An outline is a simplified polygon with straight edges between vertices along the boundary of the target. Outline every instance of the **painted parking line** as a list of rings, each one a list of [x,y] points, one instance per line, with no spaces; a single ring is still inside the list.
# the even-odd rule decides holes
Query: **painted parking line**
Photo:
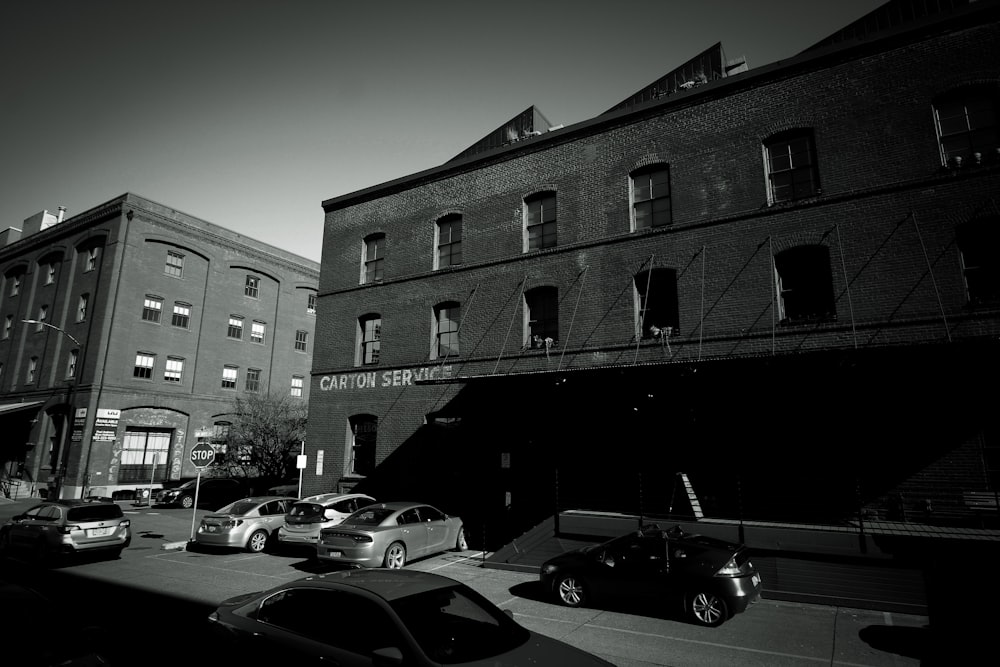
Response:
[[[429,569],[428,571],[433,571],[447,567],[465,561],[484,557],[484,552],[478,552],[467,556],[458,556],[454,561],[450,558],[445,562],[440,565]]]

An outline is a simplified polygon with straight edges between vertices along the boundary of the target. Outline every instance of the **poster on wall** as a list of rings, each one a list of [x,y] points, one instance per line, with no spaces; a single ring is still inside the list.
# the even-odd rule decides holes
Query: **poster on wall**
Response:
[[[119,409],[98,409],[97,411],[92,441],[102,441],[107,442],[114,441],[117,436],[117,429],[121,413]]]
[[[79,408],[75,410],[71,436],[71,442],[82,442],[87,412],[87,408]]]

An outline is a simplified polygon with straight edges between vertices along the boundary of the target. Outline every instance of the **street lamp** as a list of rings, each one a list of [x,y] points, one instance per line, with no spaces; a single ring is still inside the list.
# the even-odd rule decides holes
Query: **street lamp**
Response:
[[[63,483],[66,472],[66,464],[68,457],[68,451],[71,445],[71,435],[75,416],[73,406],[73,394],[82,358],[83,344],[71,334],[59,327],[41,320],[29,319],[23,319],[21,323],[33,324],[49,328],[54,330],[65,336],[77,346],[81,351],[73,370],[73,374],[71,378],[67,398],[68,411],[66,419],[65,429],[58,454],[56,477],[56,499],[61,495]],[[87,483],[85,478],[83,485]]]

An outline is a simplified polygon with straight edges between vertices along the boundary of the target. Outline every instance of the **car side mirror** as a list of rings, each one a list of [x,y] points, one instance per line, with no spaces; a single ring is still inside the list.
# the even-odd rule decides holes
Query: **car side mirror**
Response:
[[[12,521],[22,521],[26,518],[24,514],[19,514],[12,517],[11,516]]]
[[[372,652],[372,664],[377,667],[391,667],[403,664],[403,655],[399,648],[393,647],[378,648]]]

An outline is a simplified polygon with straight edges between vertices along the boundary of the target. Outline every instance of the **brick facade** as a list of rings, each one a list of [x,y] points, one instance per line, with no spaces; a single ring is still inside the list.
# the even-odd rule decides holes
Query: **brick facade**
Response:
[[[351,194],[326,201],[318,341],[313,370],[308,449],[323,450],[323,465],[308,468],[304,487],[309,493],[356,484],[387,495],[414,494],[479,518],[535,513],[524,504],[550,503],[557,470],[578,470],[574,499],[583,506],[635,512],[645,496],[665,510],[672,476],[685,467],[714,498],[728,494],[720,480],[733,481],[743,460],[745,500],[756,493],[761,514],[805,515],[809,500],[782,501],[776,486],[790,484],[802,494],[826,495],[813,514],[831,520],[879,503],[895,489],[953,499],[953,489],[987,487],[984,464],[958,452],[994,423],[975,374],[994,369],[999,304],[970,304],[959,237],[963,223],[996,219],[1000,156],[995,147],[976,164],[943,165],[934,108],[941,96],[975,87],[998,100],[1000,49],[996,4],[867,40],[819,50]],[[775,262],[784,250],[815,246],[827,261],[835,314],[803,320],[782,319]],[[806,130],[812,138],[818,184],[811,195],[775,204],[769,197],[765,145],[788,130]],[[678,328],[666,339],[637,338],[637,275],[650,268],[673,270]],[[630,173],[656,163],[669,166],[672,224],[636,232],[630,226]],[[524,293],[539,286],[558,290],[558,338],[548,350],[527,348]],[[556,193],[558,241],[554,248],[524,252],[525,199],[545,191]],[[352,476],[350,417],[361,414],[378,417],[375,472]],[[441,361],[432,354],[434,308],[445,301],[461,304],[460,354]],[[462,265],[434,271],[435,222],[454,212],[462,216]],[[376,366],[356,367],[359,320],[370,313],[381,316],[380,358]],[[364,238],[382,233],[383,280],[359,285]],[[670,438],[653,437],[658,421],[638,414],[651,407],[669,427]],[[433,412],[459,417],[459,424],[435,425]],[[554,393],[566,381],[575,388],[572,402]],[[948,401],[926,402],[927,391],[949,393]],[[930,437],[937,439],[915,446],[895,439]],[[374,371],[378,385],[354,377]],[[999,248],[986,250],[995,271]],[[695,373],[718,385],[692,384]],[[749,511],[730,504],[719,512]]]
[[[162,480],[193,476],[196,472],[188,457],[192,445],[210,436],[216,424],[228,421],[235,395],[246,391],[246,370],[260,370],[259,392],[291,395],[292,376],[303,378],[302,401],[307,401],[316,316],[307,309],[318,284],[318,264],[133,194],[127,194],[0,248],[0,318],[10,318],[13,324],[8,336],[0,341],[0,360],[3,364],[0,404],[39,401],[37,416],[22,410],[5,421],[19,432],[4,450],[5,468],[36,493],[50,485],[65,465],[64,497],[78,497],[84,486],[101,496]],[[152,470],[152,454],[141,467],[123,465],[124,439],[151,433],[167,440],[167,453],[156,457],[158,470]],[[98,410],[113,410],[109,439],[99,438]],[[20,321],[37,317],[41,305],[48,306],[47,322],[68,334]],[[67,437],[73,419],[69,410],[86,410],[82,430]],[[244,325],[240,341],[227,336],[230,317],[242,318]],[[222,388],[224,365],[237,368],[236,388]],[[152,359],[148,378],[135,374],[139,354]],[[70,377],[66,367],[72,349],[78,350],[80,364],[75,377]],[[295,350],[296,331],[307,331],[306,351]],[[177,380],[167,379],[167,358],[179,363]],[[43,284],[50,259],[57,266],[55,282]],[[257,279],[257,296],[245,295],[247,275]],[[253,322],[263,325],[263,342],[250,340]],[[160,304],[158,316],[144,314],[147,299]],[[173,321],[175,303],[187,311],[188,320]],[[20,292],[12,297],[11,284],[15,275],[23,274]],[[26,373],[34,356],[37,379],[29,383]],[[168,252],[180,257],[177,270],[169,269]],[[87,312],[79,316],[81,294],[87,294]],[[87,267],[92,248],[97,254],[95,267]],[[68,439],[70,446],[60,454],[60,445]]]

